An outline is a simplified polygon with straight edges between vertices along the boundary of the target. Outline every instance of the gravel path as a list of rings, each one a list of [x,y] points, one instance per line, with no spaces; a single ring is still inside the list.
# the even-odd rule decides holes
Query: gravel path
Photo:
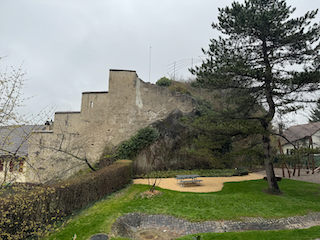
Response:
[[[286,168],[285,170],[285,176],[284,178],[292,179],[294,180],[303,181],[320,184],[320,173],[315,173],[313,174],[307,173],[308,171],[311,172],[311,171],[305,169],[301,169],[300,172],[300,176],[298,176],[298,170],[296,170],[296,172],[295,176],[292,176],[293,170],[294,169],[290,169],[291,173],[291,177],[289,178],[288,173]],[[275,171],[275,175],[279,177],[283,177],[282,170],[281,168],[275,168],[274,171]],[[258,172],[255,173],[262,175],[262,176],[266,176],[265,170]]]

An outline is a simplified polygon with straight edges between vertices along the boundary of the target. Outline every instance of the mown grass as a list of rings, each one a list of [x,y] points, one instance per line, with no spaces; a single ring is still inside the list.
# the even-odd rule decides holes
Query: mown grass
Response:
[[[167,214],[193,221],[220,220],[239,220],[243,217],[253,217],[276,218],[287,217],[297,215],[304,215],[314,211],[320,211],[320,207],[319,203],[320,197],[320,185],[292,180],[284,179],[278,184],[283,192],[283,195],[269,195],[261,191],[267,187],[267,182],[262,180],[247,181],[236,183],[226,183],[222,191],[213,193],[188,193],[178,192],[157,188],[164,194],[150,198],[142,198],[140,194],[149,189],[147,185],[132,185],[104,200],[96,203],[91,207],[82,211],[81,213],[71,219],[70,223],[47,239],[72,239],[73,234],[77,234],[77,239],[86,239],[93,235],[101,232],[110,233],[112,223],[120,216],[130,212],[141,212],[151,214]],[[232,236],[227,239],[233,239]]]
[[[281,230],[275,231],[251,231],[241,232],[219,233],[211,233],[195,234],[182,237],[177,240],[194,240],[194,237],[197,237],[202,240],[247,240],[294,240],[307,240],[319,238],[320,234],[320,226],[316,226],[308,229]]]

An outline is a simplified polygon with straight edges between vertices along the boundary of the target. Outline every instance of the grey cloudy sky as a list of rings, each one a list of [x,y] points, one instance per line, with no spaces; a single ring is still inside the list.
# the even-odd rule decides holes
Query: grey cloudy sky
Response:
[[[50,108],[56,106],[56,111],[80,111],[81,93],[87,91],[108,91],[108,79],[109,69],[121,69],[136,70],[140,78],[145,82],[149,82],[149,58],[151,46],[151,74],[150,82],[154,83],[160,78],[174,72],[168,66],[174,62],[187,65],[176,73],[176,77],[191,77],[186,68],[191,67],[191,59],[202,55],[201,48],[207,48],[210,38],[215,38],[219,35],[211,27],[211,22],[217,22],[218,7],[224,7],[231,4],[231,0],[220,1],[214,0],[106,0],[22,0],[1,0],[0,5],[0,56],[8,56],[0,61],[0,70],[10,65],[18,69],[23,61],[23,68],[27,70],[28,85],[24,90],[25,96],[35,96],[30,100],[25,102],[24,112],[35,114],[46,107]],[[315,0],[288,0],[287,3],[297,8],[295,16],[299,16],[310,10],[316,9],[320,4]],[[189,59],[190,65],[183,60]]]

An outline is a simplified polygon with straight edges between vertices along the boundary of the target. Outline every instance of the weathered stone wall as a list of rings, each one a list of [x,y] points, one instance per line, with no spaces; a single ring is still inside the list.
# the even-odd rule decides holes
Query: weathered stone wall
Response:
[[[261,231],[271,230],[294,229],[306,229],[320,224],[320,213],[312,213],[302,216],[295,216],[291,217],[274,219],[256,218],[245,218],[241,221],[222,220],[216,221],[192,222],[167,215],[149,215],[141,213],[129,213],[122,216],[112,225],[112,230],[115,235],[123,237],[134,238],[139,231],[150,229],[157,229],[166,232],[174,233],[179,236],[189,235],[191,234],[213,232],[219,233],[228,232],[252,231],[263,230]]]
[[[158,120],[162,120],[168,116],[173,110],[178,109],[183,113],[187,113],[194,110],[196,102],[191,96],[171,91],[167,88],[144,82],[137,77],[136,71],[110,70],[109,81],[109,92],[86,92],[82,93],[81,112],[56,112],[54,122],[53,131],[38,133],[33,142],[29,148],[29,158],[33,160],[35,168],[39,171],[42,181],[49,180],[57,175],[61,178],[67,177],[77,171],[86,164],[71,155],[78,156],[83,159],[86,158],[91,163],[97,161],[106,145],[114,146],[129,138],[133,135],[140,129],[149,125]],[[47,147],[39,147],[40,139]]]

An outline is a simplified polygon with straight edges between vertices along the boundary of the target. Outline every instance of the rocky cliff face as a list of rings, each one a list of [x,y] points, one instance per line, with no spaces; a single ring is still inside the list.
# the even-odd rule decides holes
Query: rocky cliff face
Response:
[[[185,168],[189,166],[186,152],[183,151],[183,147],[187,146],[187,144],[190,144],[190,138],[193,137],[191,130],[186,126],[181,123],[180,119],[186,115],[190,116],[194,115],[194,111],[188,114],[184,114],[179,110],[177,109],[169,114],[167,118],[161,121],[160,120],[153,123],[150,127],[156,128],[159,132],[160,136],[156,142],[150,146],[144,149],[137,155],[133,161],[133,169],[136,174],[140,174],[154,170],[167,170],[172,169]]]

